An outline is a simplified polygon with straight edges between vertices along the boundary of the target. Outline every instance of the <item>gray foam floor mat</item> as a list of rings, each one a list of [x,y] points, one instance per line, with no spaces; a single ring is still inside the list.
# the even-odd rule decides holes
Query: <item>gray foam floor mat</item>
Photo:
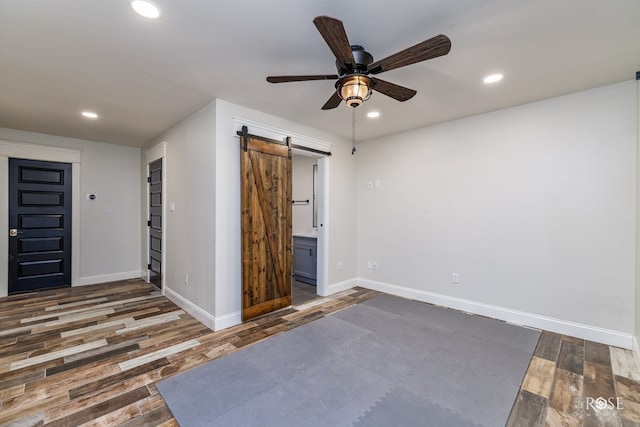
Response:
[[[158,389],[181,426],[372,426],[497,426],[505,423],[539,337],[539,331],[389,295],[381,295],[372,299],[271,338],[158,383]]]

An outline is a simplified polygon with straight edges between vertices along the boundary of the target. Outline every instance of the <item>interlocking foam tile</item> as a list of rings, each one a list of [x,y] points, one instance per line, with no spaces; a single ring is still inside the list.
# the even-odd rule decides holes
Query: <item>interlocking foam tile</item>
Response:
[[[413,311],[414,310],[423,308],[427,304],[417,301],[403,298],[386,294],[383,294],[363,302],[361,303],[370,306],[396,314],[404,315]]]
[[[480,426],[460,415],[427,400],[421,398],[401,387],[397,387],[391,390],[354,423],[354,427],[386,427],[390,426],[399,427],[477,427]]]

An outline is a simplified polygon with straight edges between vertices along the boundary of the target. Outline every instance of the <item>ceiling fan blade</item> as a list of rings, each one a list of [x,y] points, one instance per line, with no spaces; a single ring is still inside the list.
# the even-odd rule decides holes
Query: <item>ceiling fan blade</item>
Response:
[[[373,74],[376,74],[416,63],[430,59],[448,54],[451,48],[451,40],[446,36],[441,34],[439,35],[385,58],[372,64],[368,67],[368,71]]]
[[[401,86],[373,77],[370,77],[374,84],[373,83],[372,89],[383,94],[388,96],[401,102],[407,101],[407,100],[412,98],[417,92],[414,90]]]
[[[318,16],[313,21],[321,35],[339,62],[346,65],[349,68],[353,68],[355,61],[342,21],[326,16]]]
[[[267,76],[266,80],[271,83],[279,83],[300,81],[323,80],[334,80],[340,77],[337,75],[295,75],[291,76]]]
[[[336,91],[334,93],[330,99],[323,105],[322,110],[326,110],[333,109],[339,106],[342,100]]]

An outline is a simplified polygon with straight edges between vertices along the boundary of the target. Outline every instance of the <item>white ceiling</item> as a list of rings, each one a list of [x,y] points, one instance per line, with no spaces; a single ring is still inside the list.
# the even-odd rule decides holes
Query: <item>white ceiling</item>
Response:
[[[357,135],[361,140],[631,79],[640,68],[640,0],[193,0],[156,0],[164,15],[160,21],[151,21],[134,14],[125,0],[0,0],[0,127],[11,128],[142,147],[163,132],[217,98],[351,138],[351,110],[345,105],[326,112],[320,109],[333,92],[333,81],[317,81],[275,84],[265,82],[267,74],[335,74],[334,57],[311,21],[320,14],[342,19],[351,44],[362,44],[377,60],[443,32],[453,41],[449,55],[378,75],[382,79],[418,90],[418,95],[403,104],[376,93],[358,109]],[[502,71],[505,80],[490,87],[482,83],[483,76]],[[89,121],[79,115],[85,108],[101,114],[99,120]],[[380,110],[381,116],[374,120],[363,117],[368,110]]]

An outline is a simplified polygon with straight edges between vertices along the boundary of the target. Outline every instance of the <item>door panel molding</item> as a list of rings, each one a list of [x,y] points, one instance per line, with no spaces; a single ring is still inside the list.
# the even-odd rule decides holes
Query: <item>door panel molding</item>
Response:
[[[71,218],[73,204],[71,190],[72,180],[70,163],[54,162],[15,158],[9,158],[9,227],[13,232],[9,238],[9,293],[20,293],[71,285]],[[60,216],[62,221],[50,221],[48,216]],[[20,225],[29,225],[25,229]]]
[[[149,256],[152,244],[149,227],[147,226],[147,222],[151,218],[149,202],[149,192],[147,178],[150,174],[149,165],[158,160],[162,159],[161,194],[162,213],[160,226],[163,231],[163,235],[160,244],[161,254],[161,258],[160,262],[161,266],[161,293],[166,296],[166,255],[167,205],[167,143],[163,141],[144,152],[146,166],[143,179],[144,185],[143,195],[146,208],[143,212],[143,227],[144,233],[142,249],[142,271],[147,272],[146,277],[148,283],[150,278],[148,271]]]
[[[164,160],[161,158],[147,165],[148,174],[147,183],[148,236],[147,247],[148,256],[147,273],[147,281],[162,289],[163,288],[164,264],[163,241],[165,236],[163,227],[164,223],[164,206],[163,201],[164,197],[163,166]]]
[[[79,204],[80,196],[81,150],[3,140],[0,140],[0,176],[8,177],[9,169],[9,158],[15,158],[68,163],[72,164],[72,215],[72,259],[71,282],[72,286],[80,285],[80,209]],[[8,230],[9,185],[8,180],[0,180],[0,227],[4,227],[4,230]],[[8,295],[8,263],[0,261],[0,297]],[[9,251],[7,233],[0,240],[0,259],[7,260]]]

